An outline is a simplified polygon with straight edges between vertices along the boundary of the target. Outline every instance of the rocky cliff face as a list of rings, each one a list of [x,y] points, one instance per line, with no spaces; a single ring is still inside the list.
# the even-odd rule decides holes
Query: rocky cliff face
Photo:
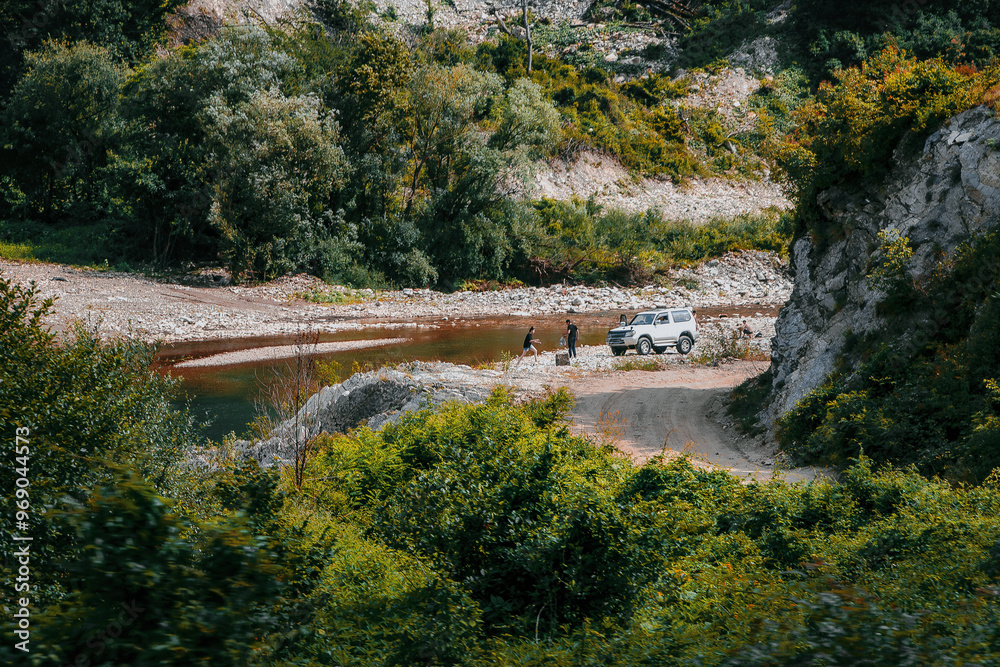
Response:
[[[182,23],[191,34],[182,37],[197,37],[200,30],[210,33],[224,22],[251,20],[261,20],[270,23],[302,11],[309,11],[311,0],[192,0],[178,12],[179,29]],[[483,23],[493,23],[493,11],[503,16],[520,11],[520,3],[515,0],[431,0],[435,25],[441,27],[462,27],[473,28]],[[377,12],[403,24],[422,25],[427,22],[428,0],[374,0]],[[593,0],[532,0],[529,8],[537,15],[554,21],[582,19]]]
[[[850,192],[835,188],[822,193],[819,200],[823,213],[837,229],[844,229],[844,237],[818,248],[808,236],[797,240],[791,251],[791,268],[795,275],[792,297],[779,314],[772,346],[773,391],[771,403],[764,416],[769,426],[809,392],[818,387],[833,370],[844,349],[846,333],[865,334],[885,327],[875,308],[882,295],[867,280],[880,230],[894,230],[909,239],[915,251],[907,269],[913,278],[923,277],[975,232],[997,225],[1000,214],[1000,122],[984,106],[959,114],[926,140],[919,160],[900,160],[884,184]]]

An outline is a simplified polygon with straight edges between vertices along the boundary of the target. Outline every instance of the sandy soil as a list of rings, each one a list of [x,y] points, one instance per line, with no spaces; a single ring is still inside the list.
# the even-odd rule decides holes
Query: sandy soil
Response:
[[[660,371],[635,371],[590,374],[569,380],[566,385],[578,400],[571,413],[574,433],[590,436],[601,443],[609,441],[635,462],[642,463],[659,454],[669,457],[687,454],[698,466],[721,467],[740,477],[761,481],[777,478],[790,482],[810,480],[828,472],[815,468],[799,468],[784,470],[774,465],[775,452],[761,439],[752,439],[740,436],[725,411],[725,401],[731,389],[764,369],[760,362],[734,362],[714,367],[693,364],[675,365]]]

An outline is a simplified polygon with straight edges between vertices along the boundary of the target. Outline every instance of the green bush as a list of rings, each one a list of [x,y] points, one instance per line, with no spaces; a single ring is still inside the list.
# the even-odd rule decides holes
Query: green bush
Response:
[[[9,213],[17,218],[70,225],[93,222],[108,201],[94,175],[106,166],[119,141],[117,134],[121,131],[120,90],[126,78],[126,70],[114,61],[108,50],[83,42],[70,45],[48,41],[38,51],[25,54],[26,71],[12,91],[3,113],[4,122],[0,142],[9,179],[4,184],[3,200],[17,203]]]
[[[216,175],[208,221],[221,236],[221,253],[235,278],[270,278],[307,265],[310,260],[323,268],[315,273],[335,275],[352,262],[352,229],[323,208],[347,167],[337,140],[337,125],[322,113],[316,97],[287,98],[274,90],[254,94],[246,103],[233,106],[211,102],[204,111],[206,118],[207,168]]]
[[[798,3],[792,11],[789,29],[790,36],[801,44],[801,60],[815,82],[831,76],[836,69],[861,66],[865,59],[890,46],[898,45],[920,59],[942,58],[950,64],[988,65],[1000,50],[1000,33],[996,20],[1000,7],[994,0],[966,3],[949,0],[931,0],[912,6],[888,0],[842,2],[835,6],[815,0]]]
[[[798,188],[799,214],[819,240],[836,236],[837,231],[828,228],[816,211],[815,198],[818,193],[834,184],[855,183],[863,179],[882,178],[888,173],[895,150],[914,150],[927,134],[937,129],[947,118],[987,100],[986,94],[1000,82],[1000,67],[992,66],[981,71],[965,67],[952,67],[942,60],[920,60],[908,56],[895,46],[871,56],[861,67],[836,71],[836,84],[823,82],[814,102],[801,105],[796,113],[800,124],[775,151],[778,161]]]
[[[321,438],[301,488],[253,464],[226,464],[183,491],[184,505],[173,506],[137,477],[110,465],[94,488],[49,517],[71,531],[80,551],[69,551],[62,599],[46,609],[32,656],[65,664],[83,653],[94,662],[179,664],[201,659],[226,664],[450,664],[471,666],[544,661],[548,664],[791,664],[815,658],[846,665],[864,655],[939,661],[992,659],[997,649],[997,546],[1000,542],[1000,493],[994,480],[980,487],[953,486],[859,458],[845,470],[839,482],[745,484],[725,471],[698,468],[685,458],[636,464],[570,434],[563,419],[571,401],[565,392],[522,406],[500,389],[483,405],[448,405],[410,415],[383,429]],[[17,301],[10,310],[21,318],[35,311]]]
[[[516,406],[500,391],[482,406],[452,405],[410,416],[378,433],[365,430],[325,442],[304,490],[313,500],[284,505],[285,522],[294,522],[316,501],[303,538],[286,533],[288,553],[322,552],[316,583],[304,600],[316,610],[273,664],[331,656],[342,664],[416,663],[480,665],[543,659],[552,664],[737,664],[741,660],[830,652],[852,657],[865,650],[886,655],[966,656],[994,650],[996,605],[991,599],[1000,499],[994,487],[954,488],[907,471],[876,467],[865,457],[852,463],[840,481],[788,486],[780,482],[744,484],[724,471],[702,471],[683,459],[655,460],[639,467],[569,435],[559,417],[568,408],[564,393],[528,406]],[[867,636],[880,625],[889,628],[884,636]]]
[[[787,213],[742,214],[731,219],[717,218],[704,223],[665,220],[653,210],[642,213],[628,213],[616,210],[603,211],[592,202],[560,202],[544,199],[535,203],[543,236],[535,242],[540,252],[530,261],[544,281],[565,277],[581,279],[632,282],[648,281],[652,275],[675,265],[698,262],[738,250],[763,250],[785,254],[793,229],[793,216]]]
[[[699,172],[697,161],[686,148],[680,122],[673,107],[662,103],[681,94],[683,84],[674,84],[664,77],[657,75],[635,81],[620,87],[612,81],[607,73],[597,68],[578,69],[552,58],[537,53],[530,79],[540,85],[546,96],[550,97],[563,118],[562,144],[568,149],[578,145],[587,145],[610,152],[628,168],[644,175],[666,175],[681,179]],[[480,62],[512,82],[527,77],[526,66],[527,53],[521,41],[503,36],[496,45],[485,43],[479,46],[478,55]]]
[[[82,553],[73,556],[67,567],[70,578],[65,597],[37,615],[41,620],[31,645],[30,664],[189,664],[200,661],[223,665],[244,665],[261,647],[260,639],[273,623],[266,609],[257,604],[276,595],[278,569],[269,563],[267,553],[245,527],[222,523],[191,525],[170,512],[170,504],[134,475],[119,470],[106,486],[89,490],[85,500],[56,515],[75,528]],[[9,660],[15,660],[9,644],[1,649]]]
[[[130,2],[110,1],[96,3],[91,0],[66,0],[56,3],[40,3],[35,0],[9,0],[0,7],[0,100],[6,100],[18,77],[24,73],[25,54],[42,50],[44,43],[49,41],[70,43],[85,40],[112,54],[115,61],[134,66],[151,54],[167,33],[169,17],[183,4],[182,0],[139,0]]]
[[[173,407],[177,383],[149,370],[154,350],[145,344],[124,339],[103,343],[82,327],[58,344],[54,335],[42,327],[42,320],[51,309],[51,302],[39,302],[34,289],[21,288],[0,277],[1,324],[0,331],[0,429],[12,435],[17,427],[30,430],[31,532],[38,546],[32,551],[38,602],[42,606],[59,597],[65,577],[65,567],[82,546],[64,521],[46,516],[44,508],[66,498],[85,501],[87,487],[106,484],[112,474],[104,462],[131,468],[160,493],[174,493],[179,479],[181,452],[200,442],[190,415]],[[4,511],[14,516],[14,476],[8,476],[2,481]],[[12,549],[13,524],[9,524],[0,534],[5,545]],[[9,573],[14,561],[4,561],[5,572]]]

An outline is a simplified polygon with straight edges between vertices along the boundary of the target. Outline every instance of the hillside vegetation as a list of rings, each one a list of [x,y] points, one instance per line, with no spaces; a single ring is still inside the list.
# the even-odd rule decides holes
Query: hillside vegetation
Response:
[[[997,432],[997,380],[1000,370],[996,357],[998,279],[996,230],[970,236],[952,255],[936,252],[936,265],[923,278],[914,279],[910,262],[914,244],[888,232],[873,247],[866,275],[848,278],[867,281],[882,291],[879,314],[886,319],[882,330],[864,336],[850,333],[836,372],[778,422],[778,441],[793,462],[845,466],[862,454],[880,463],[914,465],[921,474],[942,476],[954,482],[982,482],[1000,465]],[[918,10],[901,13],[896,5],[849,3],[809,13],[812,3],[798,3],[784,26],[767,28],[773,33],[815,41],[793,41],[787,55],[798,56],[818,83],[812,97],[794,110],[791,129],[766,148],[791,180],[797,194],[796,238],[808,236],[815,253],[855,232],[850,221],[824,214],[816,197],[832,186],[848,192],[884,183],[894,163],[917,160],[925,138],[952,116],[981,104],[995,114],[1000,110],[1000,63],[997,59],[997,8],[975,16],[949,3],[927,2]],[[739,390],[733,412],[743,415],[758,411],[772,387],[769,373]],[[829,53],[821,44],[854,44],[858,50],[818,66]],[[794,49],[808,43],[808,56]]]
[[[94,33],[88,40],[67,28],[62,39],[28,41],[9,60],[14,75],[5,90],[0,154],[0,230],[8,256],[99,264],[109,260],[170,267],[190,262],[223,262],[237,279],[256,280],[299,270],[351,285],[453,285],[464,279],[547,281],[575,278],[645,280],[679,258],[657,256],[647,236],[663,223],[657,214],[613,214],[615,229],[606,233],[592,205],[582,229],[554,222],[523,195],[537,159],[591,147],[610,153],[636,174],[678,178],[756,169],[760,162],[749,153],[740,158],[725,148],[727,137],[711,111],[684,122],[669,101],[687,93],[687,82],[656,75],[618,84],[607,70],[579,67],[536,53],[529,73],[525,43],[505,35],[474,47],[460,31],[432,30],[397,36],[370,23],[368,13],[347,3],[318,4],[316,20],[269,26],[226,26],[215,36],[161,55],[119,45],[126,35]],[[772,214],[747,235],[730,238],[731,246],[753,248],[780,225]],[[162,25],[139,41],[149,47]],[[640,265],[632,261],[633,249],[647,253]]]
[[[1000,356],[1000,240],[996,231],[971,239],[924,281],[907,274],[908,241],[887,237],[869,276],[883,286],[887,331],[854,343],[861,366],[845,367],[785,418],[779,436],[791,456],[841,466],[839,482],[742,484],[726,472],[700,470],[683,458],[636,466],[615,454],[612,443],[572,437],[563,419],[571,399],[563,392],[519,406],[500,388],[482,405],[450,405],[414,414],[378,433],[366,429],[312,441],[297,474],[235,459],[226,443],[201,442],[188,412],[174,407],[175,386],[149,371],[152,349],[127,340],[102,342],[84,330],[59,342],[40,325],[50,305],[0,277],[0,433],[28,435],[21,488],[10,473],[0,481],[0,507],[27,527],[0,526],[3,579],[17,578],[14,534],[31,534],[31,654],[0,645],[5,664],[370,665],[1000,665]],[[73,252],[159,262],[222,261],[246,280],[302,269],[354,283],[447,284],[465,277],[638,277],[661,261],[701,257],[742,242],[780,250],[793,232],[820,245],[844,234],[814,207],[820,189],[876,179],[949,114],[997,100],[995,3],[927,3],[897,18],[890,3],[796,4],[784,26],[772,27],[760,3],[703,3],[685,36],[694,66],[697,44],[733,44],[773,29],[798,31],[788,53],[810,55],[777,74],[751,99],[758,123],[728,138],[709,111],[684,125],[668,102],[682,91],[666,76],[617,83],[599,68],[578,69],[539,55],[528,74],[523,43],[507,38],[472,48],[459,33],[432,31],[409,41],[378,31],[348,5],[324,3],[328,30],[315,25],[226,28],[215,38],[152,58],[167,3],[96,32],[65,2],[46,15],[48,42],[33,32],[6,55],[1,170],[4,247],[12,253]],[[800,197],[795,217],[739,220],[698,229],[576,202],[526,201],[517,195],[533,161],[576,142],[608,150],[641,174],[740,173],[739,157],[781,166]],[[19,31],[27,3],[0,15],[8,36]],[[189,467],[188,454],[207,445],[215,467]],[[932,325],[901,339],[922,321],[914,313],[939,312]],[[744,407],[762,394],[760,383],[743,388]]]
[[[225,446],[215,450],[216,468],[190,469],[177,457],[181,449],[199,445],[186,414],[169,407],[170,386],[147,369],[144,348],[118,341],[105,346],[83,334],[59,347],[37,324],[47,308],[26,291],[0,280],[5,313],[0,362],[0,429],[27,428],[31,490],[17,496],[12,476],[3,477],[3,509],[13,516],[15,497],[28,497],[31,550],[32,664],[189,664],[200,660],[222,665],[622,665],[927,664],[1000,662],[1000,489],[995,475],[980,487],[953,488],[910,471],[874,470],[869,459],[854,460],[840,482],[744,484],[724,471],[701,471],[683,459],[635,466],[604,445],[571,436],[562,419],[571,401],[562,391],[541,402],[515,406],[501,388],[484,405],[453,405],[414,414],[378,433],[367,430],[316,440],[301,477],[229,458]],[[14,551],[10,521],[0,531],[7,555]],[[8,641],[0,653],[11,665],[22,657]],[[18,563],[5,556],[2,574],[13,579]]]

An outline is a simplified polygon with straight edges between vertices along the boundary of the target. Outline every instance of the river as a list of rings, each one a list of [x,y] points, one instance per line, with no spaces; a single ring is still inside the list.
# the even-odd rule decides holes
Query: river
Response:
[[[489,363],[520,354],[522,342],[529,326],[536,326],[535,337],[541,341],[541,350],[554,350],[564,330],[566,314],[528,317],[441,319],[410,321],[399,328],[372,327],[370,331],[356,330],[320,335],[319,342],[408,338],[406,343],[349,350],[316,356],[322,361],[339,363],[341,380],[348,377],[355,364],[363,368],[378,368],[414,360],[447,362],[471,365]],[[158,355],[157,370],[183,379],[182,393],[199,420],[204,422],[203,433],[216,441],[231,432],[241,436],[257,413],[255,403],[259,401],[262,388],[287,367],[285,361],[257,360],[247,363],[218,366],[179,368],[173,365],[180,361],[210,356],[218,353],[294,343],[288,336],[171,344],[163,346]],[[600,345],[604,343],[607,331],[618,323],[618,313],[590,313],[568,316],[580,327],[580,345]]]

